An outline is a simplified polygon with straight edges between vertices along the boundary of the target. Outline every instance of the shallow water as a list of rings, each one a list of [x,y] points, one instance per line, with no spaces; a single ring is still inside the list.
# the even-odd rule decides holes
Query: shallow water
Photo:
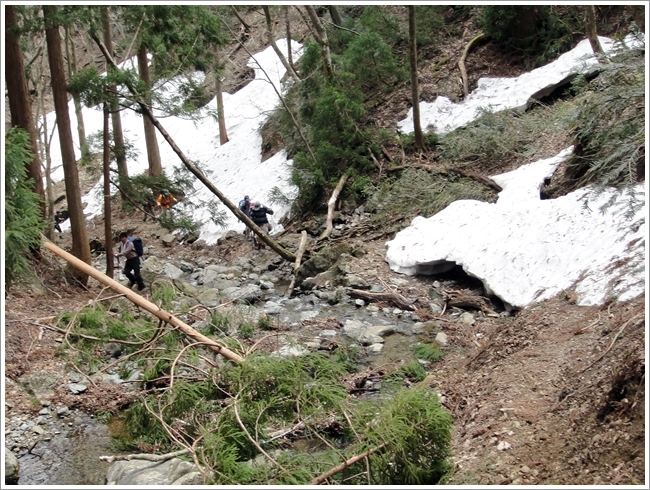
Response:
[[[102,424],[85,414],[75,415],[71,426],[66,424],[57,429],[62,433],[56,435],[49,441],[40,441],[33,449],[31,454],[27,454],[19,459],[20,469],[18,485],[104,485],[109,463],[98,460],[99,456],[116,454],[111,445],[111,435],[107,425]]]

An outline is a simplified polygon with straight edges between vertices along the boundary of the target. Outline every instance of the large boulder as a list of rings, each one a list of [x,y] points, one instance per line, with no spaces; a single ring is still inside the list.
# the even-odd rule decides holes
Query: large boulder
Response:
[[[106,481],[106,485],[202,485],[205,483],[202,475],[197,469],[195,465],[177,458],[173,458],[162,462],[155,462],[138,459],[134,459],[127,461],[117,461],[112,464],[107,472]]]

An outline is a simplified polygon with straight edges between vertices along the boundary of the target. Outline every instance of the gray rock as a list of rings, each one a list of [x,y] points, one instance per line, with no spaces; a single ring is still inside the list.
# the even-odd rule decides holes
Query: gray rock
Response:
[[[465,312],[460,315],[459,320],[461,322],[467,325],[474,325],[475,321],[475,320],[474,316],[470,313],[469,312]]]
[[[195,465],[177,458],[175,458],[162,462],[153,462],[135,459],[128,461],[117,461],[112,464],[109,469],[106,476],[106,485],[177,485],[181,482],[186,485],[189,484],[200,485],[204,483],[201,473],[197,471]]]
[[[162,242],[165,247],[171,247],[174,243],[176,240],[176,236],[172,234],[168,234],[160,238]]]
[[[17,458],[9,448],[5,446],[4,468],[5,476],[5,484],[14,484],[18,482],[19,476],[19,472],[20,466],[19,462]]]
[[[382,292],[386,289],[383,286],[379,285],[372,285],[370,289],[371,292]]]
[[[18,380],[19,384],[30,394],[37,398],[38,400],[50,398],[54,394],[54,390],[61,384],[58,378],[48,371],[36,371],[36,372],[24,375]]]
[[[220,305],[220,295],[219,290],[212,288],[207,288],[200,293],[197,297],[197,300],[203,305],[210,307],[214,307]]]
[[[86,385],[79,383],[72,383],[68,384],[68,389],[74,394],[78,394],[82,393],[87,390],[87,389]]]
[[[365,305],[365,301],[361,299],[356,299],[354,303],[356,307],[363,307]]]
[[[365,346],[369,346],[375,344],[382,344],[384,341],[382,337],[378,335],[372,333],[368,333],[364,332],[359,336],[358,340],[361,344]]]
[[[435,340],[442,346],[446,346],[448,345],[448,341],[446,333],[440,332],[436,335]]]
[[[172,264],[168,263],[163,266],[162,273],[166,276],[171,279],[178,279],[183,276],[184,272],[180,269]]]
[[[184,272],[186,273],[190,273],[194,272],[194,266],[191,264],[187,262],[183,261],[181,261],[178,267]]]

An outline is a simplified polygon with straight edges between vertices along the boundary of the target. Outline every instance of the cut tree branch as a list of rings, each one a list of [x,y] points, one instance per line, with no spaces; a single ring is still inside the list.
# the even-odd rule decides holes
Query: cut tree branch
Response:
[[[472,39],[468,43],[465,47],[461,57],[458,62],[458,64],[461,74],[463,84],[463,88],[464,96],[467,97],[468,95],[468,84],[467,75],[465,67],[465,60],[473,44],[478,40],[485,36],[483,33],[480,33]]]
[[[385,301],[393,304],[404,310],[414,311],[415,309],[412,302],[398,293],[376,292],[372,292],[354,289],[351,289],[346,292],[350,297],[363,299],[369,301]]]
[[[69,264],[119,293],[124,294],[124,296],[135,304],[148,311],[158,318],[175,327],[179,328],[182,332],[198,342],[205,344],[207,348],[229,359],[238,363],[242,362],[243,358],[215,341],[203,335],[168,312],[162,309],[157,305],[149,301],[125,286],[114,280],[67,252],[63,250],[42,236],[45,248],[46,248],[58,256],[66,260]]]
[[[331,233],[333,228],[333,214],[336,202],[340,193],[348,178],[349,177],[347,173],[344,173],[341,177],[328,202],[328,210],[326,224],[326,228],[318,239],[319,241],[323,239],[328,237]]]

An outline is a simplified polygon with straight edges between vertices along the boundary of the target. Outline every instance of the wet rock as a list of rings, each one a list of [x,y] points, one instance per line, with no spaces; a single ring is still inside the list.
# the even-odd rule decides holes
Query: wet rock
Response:
[[[368,346],[375,344],[381,344],[385,341],[381,336],[371,333],[364,332],[359,336],[358,340],[361,345]]]
[[[191,264],[187,262],[183,261],[181,261],[178,266],[184,273],[186,273],[190,274],[194,272],[194,266]]]
[[[18,482],[20,465],[18,460],[11,450],[5,446],[4,468],[5,472],[5,484],[15,484]]]

